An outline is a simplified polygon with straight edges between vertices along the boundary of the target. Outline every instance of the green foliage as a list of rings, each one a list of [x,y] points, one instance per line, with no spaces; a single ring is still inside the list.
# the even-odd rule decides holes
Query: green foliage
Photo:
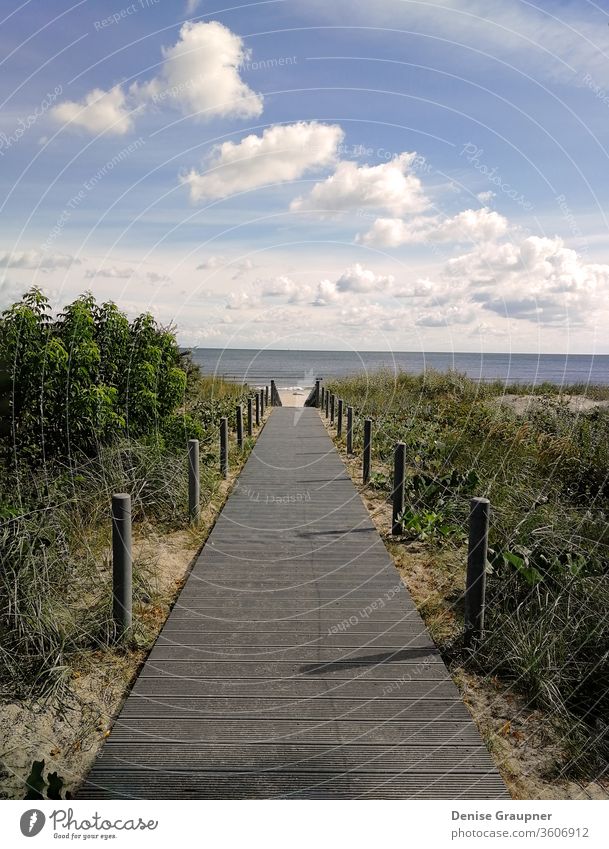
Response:
[[[183,401],[187,376],[173,331],[159,327],[150,314],[139,315],[131,324],[113,303],[97,304],[91,295],[83,295],[71,304],[55,319],[51,317],[48,300],[38,289],[32,289],[17,303],[3,312],[0,318],[0,361],[4,370],[0,382],[0,404],[8,413],[8,431],[5,435],[5,446],[9,446],[14,460],[40,463],[81,452],[93,455],[101,444],[106,444],[125,435],[134,438],[162,437],[165,427],[175,436],[175,426],[168,421]]]

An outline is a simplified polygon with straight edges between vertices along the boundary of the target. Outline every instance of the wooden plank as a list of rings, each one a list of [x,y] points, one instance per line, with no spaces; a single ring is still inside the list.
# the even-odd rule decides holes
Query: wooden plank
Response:
[[[507,798],[506,790],[471,719],[362,502],[314,409],[306,409],[296,418],[290,408],[275,408],[112,729],[108,742],[79,794],[80,798],[337,798]]]

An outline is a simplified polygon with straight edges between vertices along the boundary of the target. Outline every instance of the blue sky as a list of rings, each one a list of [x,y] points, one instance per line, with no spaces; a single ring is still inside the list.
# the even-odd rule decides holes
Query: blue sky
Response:
[[[286,0],[236,5],[159,0],[58,2],[30,0],[0,13],[0,175],[1,179],[0,306],[10,303],[36,282],[58,306],[88,289],[101,298],[114,299],[131,314],[150,308],[162,322],[176,322],[183,343],[204,346],[579,352],[609,352],[609,233],[607,228],[609,96],[609,10],[601,4],[518,1]]]

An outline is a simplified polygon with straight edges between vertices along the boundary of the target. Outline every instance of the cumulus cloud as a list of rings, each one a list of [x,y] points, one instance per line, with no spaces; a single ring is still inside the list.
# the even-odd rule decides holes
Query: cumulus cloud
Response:
[[[345,270],[338,279],[336,283],[336,289],[340,292],[369,292],[381,289],[388,289],[394,284],[394,276],[389,276],[377,275],[372,271],[364,267],[359,263],[356,264]]]
[[[123,135],[133,129],[135,113],[151,107],[167,105],[203,120],[219,117],[250,118],[262,114],[263,96],[252,91],[240,77],[239,66],[251,56],[241,38],[217,21],[192,23],[187,22],[181,27],[178,40],[174,45],[162,48],[163,61],[159,75],[143,83],[134,82],[127,91],[119,84],[107,91],[99,88],[92,90],[80,101],[65,101],[57,105],[51,112],[55,120],[71,127],[79,127],[92,134],[105,133]]]
[[[397,247],[404,244],[442,242],[485,242],[495,240],[504,235],[508,229],[508,221],[498,213],[485,207],[477,210],[468,209],[448,218],[432,217],[416,217],[410,220],[394,218],[378,218],[368,232],[356,238],[363,244],[390,247]]]
[[[362,165],[349,161],[340,162],[334,173],[325,180],[316,184],[308,195],[297,198],[291,203],[291,211],[311,210],[323,212],[342,212],[355,209],[372,208],[387,211],[396,216],[420,211],[428,205],[419,178],[409,170],[416,157],[416,153],[403,153],[389,162],[374,166]]]
[[[81,128],[92,134],[96,134],[104,132],[115,135],[124,135],[133,129],[133,122],[132,107],[128,104],[126,94],[119,85],[107,91],[100,89],[93,89],[80,101],[65,101],[59,104],[52,110],[52,114],[56,121],[73,128]]]
[[[109,267],[94,269],[89,269],[85,271],[85,278],[90,279],[98,277],[114,279],[127,279],[132,277],[135,273],[134,269],[130,268],[119,268],[115,266],[109,266]]]
[[[6,252],[0,255],[0,268],[7,268],[37,269],[50,270],[61,268],[68,268],[74,264],[80,264],[80,260],[68,255],[60,254],[47,254],[34,250],[20,252]]]
[[[185,115],[195,114],[204,119],[215,117],[251,118],[261,114],[263,106],[263,97],[253,92],[240,77],[239,66],[252,55],[245,47],[242,39],[218,21],[194,23],[188,22],[181,27],[178,41],[171,47],[161,49],[164,61],[159,75],[143,85],[136,83],[130,89],[131,96],[145,103],[153,102],[158,104],[167,102],[179,108]]]
[[[196,268],[196,270],[210,270],[218,268],[226,265],[227,261],[225,256],[216,255],[212,255],[199,264]]]
[[[501,315],[530,321],[555,324],[567,321],[582,323],[594,310],[594,305],[609,295],[609,265],[588,264],[573,250],[565,247],[562,239],[530,236],[518,243],[510,242],[499,245],[490,244],[479,246],[476,250],[450,260],[444,271],[445,276],[467,284],[471,299],[486,309]]]
[[[308,172],[332,165],[336,161],[337,149],[343,137],[343,130],[337,125],[326,125],[314,121],[268,127],[260,136],[253,134],[247,136],[238,143],[228,141],[216,147],[207,161],[205,170],[201,172],[194,169],[181,178],[181,182],[189,187],[192,201],[225,198],[235,193],[248,191],[262,186],[296,180]]]

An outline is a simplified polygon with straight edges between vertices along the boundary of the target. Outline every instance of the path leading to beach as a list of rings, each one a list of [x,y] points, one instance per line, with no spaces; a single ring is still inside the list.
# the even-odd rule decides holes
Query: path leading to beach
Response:
[[[79,794],[80,798],[338,798],[508,798],[507,791],[357,492],[315,409],[273,408],[269,420],[117,720],[102,755]]]

